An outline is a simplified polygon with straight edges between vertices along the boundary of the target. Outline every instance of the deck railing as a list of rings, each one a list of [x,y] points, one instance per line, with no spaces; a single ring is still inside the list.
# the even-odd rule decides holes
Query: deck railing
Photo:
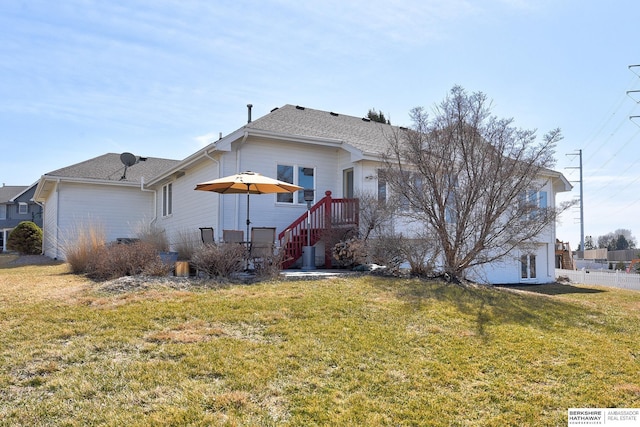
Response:
[[[359,223],[359,199],[335,199],[331,197],[332,192],[326,191],[324,197],[298,218],[288,227],[277,236],[280,246],[284,252],[283,268],[290,268],[302,255],[303,247],[308,245],[312,246],[317,244],[332,228],[357,227]],[[325,266],[329,267],[331,263],[330,248],[325,247]]]

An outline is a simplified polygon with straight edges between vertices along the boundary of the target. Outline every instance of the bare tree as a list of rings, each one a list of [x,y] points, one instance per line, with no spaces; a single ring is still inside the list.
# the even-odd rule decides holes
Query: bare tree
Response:
[[[552,209],[541,189],[554,173],[549,168],[554,165],[554,146],[562,138],[559,128],[549,132],[538,142],[535,130],[525,130],[514,127],[512,119],[500,119],[491,114],[489,102],[483,93],[468,94],[462,87],[455,86],[444,100],[434,108],[434,114],[431,118],[421,106],[411,111],[412,129],[399,129],[389,137],[390,150],[386,159],[386,178],[391,190],[403,199],[401,213],[413,222],[434,235],[442,255],[442,274],[455,281],[465,277],[465,273],[469,268],[498,260],[507,256],[515,249],[535,244],[536,238],[555,221],[559,212],[569,206]]]
[[[599,248],[606,248],[612,251],[617,250],[634,249],[636,245],[636,240],[633,236],[631,230],[625,229],[618,229],[614,231],[598,237],[597,241]]]
[[[356,193],[356,197],[359,199],[359,205],[360,235],[363,240],[368,240],[371,235],[377,236],[387,234],[392,226],[392,220],[397,211],[397,207],[393,198],[381,200],[378,195],[372,192],[363,192],[361,191]]]

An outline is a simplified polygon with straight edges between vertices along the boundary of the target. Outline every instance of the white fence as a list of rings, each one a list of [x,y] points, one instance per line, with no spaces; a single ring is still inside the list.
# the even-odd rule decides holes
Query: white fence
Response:
[[[580,284],[607,286],[635,290],[640,290],[640,274],[630,274],[623,271],[615,271],[601,270],[595,271],[586,269],[578,270],[573,270],[555,269],[556,278],[563,277],[568,277],[573,283]]]

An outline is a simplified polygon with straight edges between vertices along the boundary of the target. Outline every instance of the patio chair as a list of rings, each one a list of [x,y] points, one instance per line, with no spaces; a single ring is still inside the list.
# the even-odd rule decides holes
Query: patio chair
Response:
[[[214,229],[211,227],[200,227],[201,235],[201,239],[204,244],[213,244],[215,243],[214,236]]]
[[[273,256],[275,247],[276,227],[253,227],[251,230],[251,240],[249,254],[249,258],[253,259],[254,266],[264,263],[268,258]]]
[[[240,230],[223,230],[223,241],[226,243],[243,243],[244,241],[244,231]]]

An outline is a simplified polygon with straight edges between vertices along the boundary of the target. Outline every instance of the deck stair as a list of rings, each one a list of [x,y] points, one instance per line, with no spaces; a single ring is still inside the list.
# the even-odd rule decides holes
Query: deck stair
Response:
[[[555,255],[556,257],[556,267],[559,268],[569,270],[574,270],[575,268],[573,257],[570,247],[569,242],[562,242],[556,239]]]
[[[307,245],[307,236],[309,232],[311,246],[315,245],[324,238],[331,235],[331,230],[350,229],[357,229],[359,222],[359,200],[352,198],[343,198],[337,199],[331,197],[331,191],[326,191],[325,196],[302,215],[278,235],[279,246],[284,253],[283,269],[291,268],[302,256],[303,247]],[[331,246],[325,243],[325,266],[329,267],[331,263]]]

